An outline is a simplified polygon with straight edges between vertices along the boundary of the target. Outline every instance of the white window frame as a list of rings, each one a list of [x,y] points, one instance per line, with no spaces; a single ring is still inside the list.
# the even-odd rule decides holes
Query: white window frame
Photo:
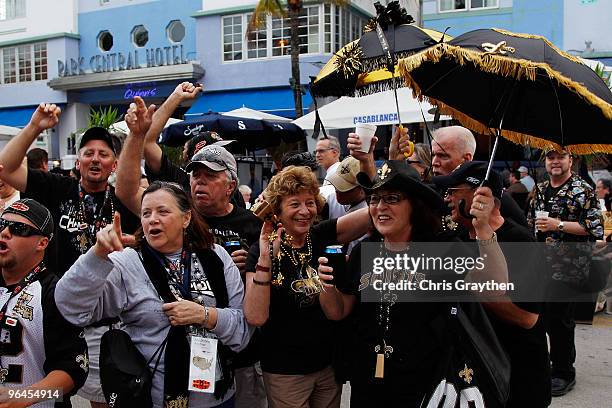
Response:
[[[0,18],[0,21],[4,21],[22,18],[26,18],[26,0],[0,0],[1,5],[0,9],[4,8],[3,13],[5,18]],[[15,9],[13,16],[7,17],[7,3],[12,4]],[[20,3],[20,7],[16,7],[18,3]],[[22,14],[16,14],[19,10]]]
[[[237,63],[249,61],[257,61],[284,58],[290,58],[290,54],[273,56],[272,31],[272,16],[266,16],[266,57],[260,57],[248,58],[248,40],[246,37],[246,31],[249,21],[248,17],[252,12],[247,13],[231,14],[221,16],[220,32],[221,42],[221,63],[226,64]],[[320,4],[309,4],[304,7],[318,7],[318,39],[319,49],[315,52],[310,52],[299,54],[302,56],[332,54],[336,51],[336,13],[337,5],[322,3]],[[242,58],[234,60],[225,60],[224,41],[224,18],[241,17],[242,45]],[[330,7],[330,15],[331,19],[330,26],[330,44],[331,50],[327,51],[325,47],[325,5]],[[351,35],[351,25],[352,19],[363,24],[367,23],[367,18],[357,14],[353,11],[349,9],[349,39]],[[351,14],[355,14],[354,18],[350,18]],[[308,46],[308,35],[306,35],[307,43]],[[306,16],[306,21],[308,24],[308,17]],[[358,30],[361,35],[361,28]]]
[[[48,53],[46,57],[45,69],[41,79],[36,79],[36,58],[35,45],[45,45],[45,52],[47,49],[45,42],[36,42],[38,43],[23,44],[5,47],[0,48],[0,86],[5,85],[13,85],[23,83],[43,81],[47,81],[49,72],[48,73],[49,62]],[[6,49],[15,49],[15,82],[5,83],[4,81],[5,77],[4,68],[4,53]],[[29,47],[29,52],[30,72],[29,79],[22,81],[20,79],[20,74],[19,51],[19,47]]]
[[[474,10],[488,10],[497,9],[499,8],[500,0],[496,0],[496,5],[492,6],[484,7],[480,7],[472,8],[471,4],[472,0],[465,0],[466,4],[466,8],[462,9],[442,10],[441,7],[441,1],[443,0],[437,0],[437,5],[438,13],[451,13],[464,12]]]

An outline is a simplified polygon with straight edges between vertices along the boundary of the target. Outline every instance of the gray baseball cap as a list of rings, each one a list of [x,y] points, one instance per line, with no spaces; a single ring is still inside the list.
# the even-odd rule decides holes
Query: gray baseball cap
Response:
[[[234,180],[238,181],[237,168],[237,164],[232,154],[223,147],[216,144],[206,146],[201,149],[192,157],[191,162],[187,165],[186,170],[188,172],[192,172],[195,167],[199,164],[203,165],[214,171],[220,171],[229,170]]]

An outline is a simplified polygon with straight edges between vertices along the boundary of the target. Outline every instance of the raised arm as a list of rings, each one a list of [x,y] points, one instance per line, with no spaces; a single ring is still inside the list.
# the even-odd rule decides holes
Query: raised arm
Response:
[[[62,110],[54,104],[47,104],[41,103],[34,112],[28,124],[20,131],[18,135],[12,138],[4,148],[0,152],[0,166],[2,166],[2,170],[0,174],[3,180],[23,193],[27,186],[27,178],[28,174],[27,165],[24,160],[28,148],[40,134],[44,130],[54,127],[59,121],[59,116]]]
[[[259,243],[259,256],[255,268],[247,268],[246,277],[246,292],[244,302],[244,314],[248,323],[253,326],[258,327],[263,326],[268,319],[269,315],[272,274],[272,261],[269,251],[269,237],[273,230],[273,224],[269,221],[265,221],[262,227]],[[274,243],[273,254],[275,257],[280,248],[280,239],[283,229],[281,225],[277,231]]]
[[[195,85],[189,82],[183,82],[177,86],[173,92],[157,110],[153,116],[153,120],[151,126],[146,134],[144,145],[144,156],[146,164],[153,173],[158,173],[161,169],[162,151],[157,142],[157,138],[163,129],[166,123],[178,106],[185,100],[195,99],[202,88],[200,85]]]
[[[142,156],[144,136],[150,128],[155,105],[151,105],[147,108],[142,98],[136,96],[125,117],[126,122],[130,130],[121,155],[120,156],[117,169],[117,180],[115,190],[116,195],[122,203],[136,215],[140,216],[141,199],[143,190],[140,186],[141,173],[140,162]]]
[[[368,153],[361,152],[359,149],[361,148],[361,142],[357,133],[349,133],[347,141],[347,148],[349,149],[351,156],[360,161],[360,171],[365,173],[369,176],[370,180],[373,180],[376,174],[376,167],[373,153],[378,139],[377,137],[373,137],[370,147],[370,149]]]

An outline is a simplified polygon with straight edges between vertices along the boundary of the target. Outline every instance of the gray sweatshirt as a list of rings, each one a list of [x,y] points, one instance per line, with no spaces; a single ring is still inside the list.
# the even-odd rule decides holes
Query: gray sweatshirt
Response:
[[[109,254],[110,261],[96,256],[92,247],[88,252],[81,256],[59,281],[55,291],[55,297],[58,309],[69,322],[81,326],[86,326],[103,318],[120,317],[123,323],[123,327],[147,361],[167,336],[170,326],[169,321],[162,309],[163,303],[148,276],[136,251],[130,248]],[[229,308],[218,309],[217,325],[211,332],[224,344],[237,352],[243,349],[248,343],[253,330],[246,323],[242,308],[244,288],[238,269],[227,252],[220,245],[215,245],[214,251],[223,262],[229,302]],[[226,394],[223,400],[216,400],[212,394],[190,392],[190,407],[211,407],[219,404],[233,396],[235,390],[233,386]],[[163,392],[164,358],[163,354],[153,380],[152,396],[154,407],[163,407]],[[215,306],[215,298],[205,296],[204,305]],[[205,274],[207,266],[201,265]],[[153,370],[154,360],[150,365]]]

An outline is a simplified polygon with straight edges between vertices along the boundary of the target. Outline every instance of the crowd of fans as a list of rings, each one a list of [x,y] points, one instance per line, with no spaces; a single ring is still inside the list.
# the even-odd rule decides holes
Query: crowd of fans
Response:
[[[396,406],[454,406],[453,397],[472,406],[545,407],[575,386],[574,302],[521,301],[497,289],[487,294],[497,301],[474,302],[462,309],[483,315],[509,363],[505,385],[490,385],[475,366],[486,363],[465,357],[450,316],[458,313],[454,302],[400,302],[391,291],[382,290],[376,302],[365,299],[373,257],[393,257],[420,243],[457,244],[464,253],[484,258],[482,270],[470,270],[464,280],[506,282],[521,273],[522,261],[505,256],[500,244],[510,242],[535,243],[592,242],[604,240],[603,211],[610,211],[611,180],[598,180],[595,189],[572,171],[573,157],[565,151],[546,152],[544,163],[548,179],[535,182],[524,165],[510,171],[508,188],[496,170],[487,175],[487,163],[473,161],[477,143],[470,130],[456,125],[435,130],[432,145],[417,144],[410,156],[405,131],[400,128],[392,138],[388,158],[376,168],[373,152],[378,139],[374,138],[369,152],[362,152],[359,134],[349,134],[347,148],[352,154],[340,161],[341,147],[335,136],[318,139],[315,152],[286,155],[282,167],[262,192],[239,181],[236,159],[226,148],[231,141],[214,132],[204,132],[185,143],[182,168],[172,162],[155,142],[165,123],[180,103],[194,99],[202,88],[182,82],[159,109],[136,97],[125,118],[130,131],[119,155],[106,128],[88,128],[79,142],[75,178],[48,172],[46,151],[28,148],[42,131],[56,126],[62,116],[59,106],[41,103],[27,126],[0,151],[0,243],[1,291],[0,378],[3,387],[60,388],[65,398],[54,406],[67,406],[76,392],[97,407],[122,405],[101,385],[100,341],[112,326],[126,331],[152,373],[150,404],[155,407],[339,407],[343,382],[351,381],[351,407]],[[550,275],[555,284],[579,285],[589,264],[581,264]],[[33,397],[24,405],[53,406],[53,401]],[[331,262],[330,247],[346,255],[340,264]],[[321,187],[315,173],[319,165],[326,173]],[[444,280],[453,282],[459,278],[454,272]]]

